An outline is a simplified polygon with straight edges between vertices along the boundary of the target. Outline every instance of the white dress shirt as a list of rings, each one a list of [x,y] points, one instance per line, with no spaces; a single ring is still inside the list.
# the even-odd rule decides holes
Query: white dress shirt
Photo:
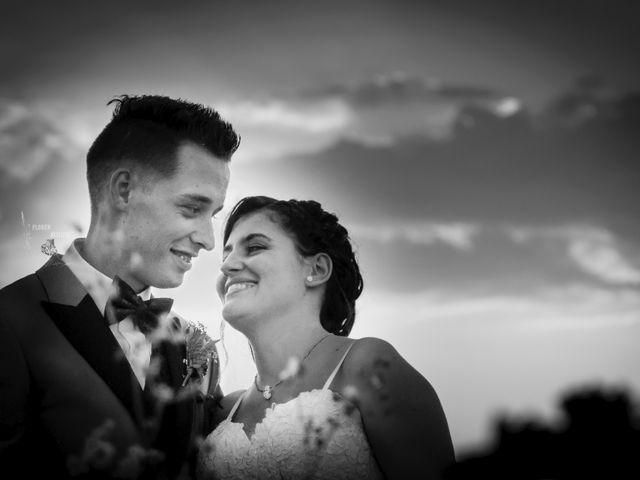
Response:
[[[107,302],[111,293],[113,280],[96,269],[85,260],[80,253],[83,249],[85,238],[80,238],[73,241],[63,257],[64,262],[85,288],[104,317]],[[152,347],[151,343],[129,317],[117,323],[111,323],[109,327],[130,365],[140,385],[144,390],[145,384],[145,375],[149,367]],[[151,291],[149,287],[137,294],[145,301],[151,299]]]

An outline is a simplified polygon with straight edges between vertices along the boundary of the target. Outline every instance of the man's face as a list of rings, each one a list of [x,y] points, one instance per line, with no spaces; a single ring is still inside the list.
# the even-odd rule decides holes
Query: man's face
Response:
[[[155,179],[144,186],[137,182],[131,193],[129,210],[123,225],[123,249],[125,263],[123,276],[136,290],[146,286],[169,288],[179,286],[183,281],[183,276],[191,267],[191,261],[201,249],[212,250],[214,246],[212,216],[222,209],[230,176],[228,164],[195,144],[185,143],[177,151],[178,169],[172,177]]]

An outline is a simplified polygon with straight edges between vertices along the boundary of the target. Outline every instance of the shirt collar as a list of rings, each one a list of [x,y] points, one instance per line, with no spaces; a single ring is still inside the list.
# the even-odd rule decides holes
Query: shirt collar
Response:
[[[82,256],[80,252],[83,250],[85,239],[80,238],[73,241],[63,256],[63,260],[68,267],[85,288],[102,314],[104,315],[107,302],[111,293],[111,287],[113,280],[98,270],[86,261]],[[151,299],[151,289],[148,287],[138,294],[144,301]]]

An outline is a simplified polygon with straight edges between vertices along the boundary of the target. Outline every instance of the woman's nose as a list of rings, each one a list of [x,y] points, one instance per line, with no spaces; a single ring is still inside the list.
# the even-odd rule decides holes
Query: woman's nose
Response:
[[[229,252],[227,256],[224,259],[220,268],[222,273],[227,276],[233,272],[240,270],[242,267],[242,262],[235,253]]]

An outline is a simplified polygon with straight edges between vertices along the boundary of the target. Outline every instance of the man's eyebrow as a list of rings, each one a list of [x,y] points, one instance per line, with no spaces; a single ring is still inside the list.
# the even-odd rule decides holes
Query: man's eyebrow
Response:
[[[264,234],[260,233],[251,233],[240,239],[239,243],[247,243],[252,240],[258,238],[271,242],[271,238]],[[225,245],[223,249],[223,253],[227,253],[231,250],[231,246],[228,244],[226,245]]]
[[[183,194],[179,196],[179,200],[190,201],[207,205],[209,205],[213,203],[212,199],[206,196],[198,194]]]

